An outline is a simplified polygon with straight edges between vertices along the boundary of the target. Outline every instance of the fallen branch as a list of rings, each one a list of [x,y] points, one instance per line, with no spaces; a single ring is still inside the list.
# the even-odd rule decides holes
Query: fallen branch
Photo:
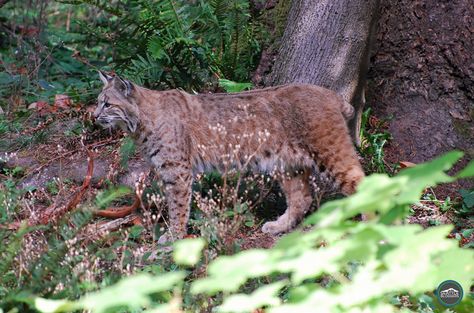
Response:
[[[92,233],[100,235],[119,229],[122,225],[133,224],[134,224],[141,219],[135,214],[131,214],[127,216],[122,218],[118,218],[110,221],[98,223],[88,226],[86,233]]]

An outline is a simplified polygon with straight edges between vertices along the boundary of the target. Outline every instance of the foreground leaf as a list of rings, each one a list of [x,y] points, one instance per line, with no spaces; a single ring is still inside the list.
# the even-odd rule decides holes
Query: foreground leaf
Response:
[[[218,312],[232,312],[236,313],[245,312],[252,312],[255,310],[264,306],[275,306],[280,304],[282,302],[278,296],[279,292],[285,285],[287,281],[280,281],[275,283],[263,286],[259,288],[249,295],[243,294],[239,294],[233,295],[227,298],[222,305],[218,308]]]
[[[192,266],[196,264],[199,260],[201,256],[201,253],[206,244],[205,240],[202,238],[189,238],[191,239],[186,239],[178,241],[174,245],[173,253],[173,257],[176,263],[181,265]]]
[[[158,277],[143,273],[123,279],[118,283],[96,292],[88,294],[79,300],[74,302],[63,300],[48,300],[40,298],[35,299],[35,305],[36,309],[43,313],[60,312],[66,312],[79,309],[91,310],[92,312],[99,313],[105,312],[112,308],[125,307],[131,309],[136,309],[150,304],[149,294],[170,290],[176,285],[182,282],[185,276],[184,272],[171,272]]]

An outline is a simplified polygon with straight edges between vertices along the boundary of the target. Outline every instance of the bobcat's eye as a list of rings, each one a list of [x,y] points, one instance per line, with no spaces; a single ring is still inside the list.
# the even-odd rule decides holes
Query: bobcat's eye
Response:
[[[110,107],[110,103],[106,102],[104,102],[103,107],[105,108]]]

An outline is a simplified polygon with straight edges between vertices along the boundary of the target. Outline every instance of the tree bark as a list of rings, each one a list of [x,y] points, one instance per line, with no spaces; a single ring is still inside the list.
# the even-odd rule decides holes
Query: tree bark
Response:
[[[305,83],[310,83],[328,88],[337,92],[354,106],[356,113],[355,117],[350,123],[351,134],[357,143],[359,143],[360,118],[362,113],[365,101],[364,93],[365,79],[369,62],[369,51],[376,23],[379,0],[293,0],[287,20],[287,24],[281,42],[281,46],[267,84],[274,85],[296,82]]]
[[[473,0],[440,0],[436,1],[424,0],[402,0],[398,1],[384,1],[382,5],[371,68],[369,74],[368,103],[379,118],[392,117],[388,122],[393,139],[388,149],[388,162],[395,163],[399,161],[423,162],[452,149],[460,149],[465,151],[467,156],[466,161],[474,157],[474,6]]]

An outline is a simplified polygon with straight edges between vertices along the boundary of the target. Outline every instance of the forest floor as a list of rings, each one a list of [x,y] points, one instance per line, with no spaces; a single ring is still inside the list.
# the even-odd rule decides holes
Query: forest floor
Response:
[[[22,123],[22,127],[16,132],[8,132],[0,133],[1,149],[7,152],[7,161],[0,164],[0,180],[9,180],[17,189],[30,191],[30,205],[24,206],[16,217],[17,221],[7,226],[11,228],[18,227],[20,221],[25,220],[31,225],[46,223],[59,219],[68,211],[90,206],[101,192],[113,185],[126,185],[133,189],[140,174],[149,172],[149,168],[136,152],[124,151],[124,138],[122,134],[99,129],[94,126],[90,116],[94,106],[80,109],[65,100],[61,108],[38,105],[32,108],[33,112]],[[474,246],[474,221],[463,207],[463,201],[472,201],[472,191],[470,199],[459,193],[460,185],[452,184],[427,189],[418,204],[412,206],[412,213],[408,219],[408,223],[416,223],[426,227],[443,224],[453,223],[455,227],[451,236],[459,240],[461,246]],[[222,242],[238,243],[239,249],[270,248],[278,238],[261,232],[260,228],[264,221],[276,217],[278,213],[261,212],[269,208],[280,213],[284,210],[284,199],[274,191],[270,201],[264,198],[262,206],[257,206],[257,212],[251,212],[253,222],[247,225],[243,224]],[[110,231],[139,224],[143,225],[143,214],[157,210],[152,201],[143,201],[140,208],[130,216],[116,215],[114,221],[98,216],[94,219],[94,225]],[[388,174],[394,174],[401,168],[413,165],[398,159],[388,143],[384,148],[384,160]],[[133,202],[133,192],[127,196],[111,202],[109,206],[124,207]],[[13,120],[3,119],[1,123],[9,123],[11,128],[17,122]],[[363,164],[367,166],[368,156],[364,155]],[[151,174],[145,183],[151,186]],[[148,225],[148,232],[153,233],[153,226]],[[110,208],[109,212],[116,212],[117,208]]]

